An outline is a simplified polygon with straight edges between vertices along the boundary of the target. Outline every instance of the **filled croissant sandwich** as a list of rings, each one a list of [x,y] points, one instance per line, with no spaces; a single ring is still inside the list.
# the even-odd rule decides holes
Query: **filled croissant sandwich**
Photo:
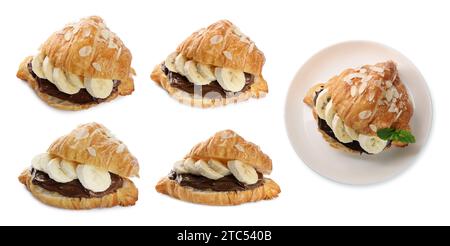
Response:
[[[326,82],[318,84],[311,88],[305,97],[304,102],[312,108],[314,117],[317,121],[319,130],[325,139],[332,147],[349,152],[355,153],[378,154],[392,146],[403,147],[415,142],[415,138],[411,131],[410,121],[413,114],[413,106],[405,86],[402,82],[398,72],[396,64],[391,60],[373,65],[367,65],[357,68],[346,69]]]

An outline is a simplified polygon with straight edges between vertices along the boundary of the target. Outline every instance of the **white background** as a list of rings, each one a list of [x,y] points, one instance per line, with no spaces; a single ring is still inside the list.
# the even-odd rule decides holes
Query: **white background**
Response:
[[[450,22],[448,1],[254,1],[194,1],[131,1],[57,1],[42,0],[38,1],[2,1],[0,8],[1,35],[0,40],[1,53],[0,68],[2,79],[0,134],[1,172],[0,224],[63,225],[413,225],[450,224],[450,163],[448,159],[448,107],[450,38],[448,26]],[[297,157],[288,140],[284,123],[284,105],[288,87],[295,73],[307,59],[322,48],[338,42],[356,39],[377,41],[393,47],[411,59],[423,74],[431,90],[435,115],[432,134],[427,145],[414,165],[403,174],[390,181],[377,185],[358,187],[338,184],[321,177],[312,171]],[[133,65],[139,75],[135,79],[136,91],[131,95],[82,112],[65,112],[53,109],[44,104],[26,84],[15,77],[18,65],[25,56],[32,55],[51,33],[59,29],[67,23],[89,15],[101,15],[112,31],[116,32],[133,53]],[[16,179],[35,154],[45,151],[54,139],[67,133],[79,124],[92,121],[103,123],[125,142],[140,162],[141,178],[135,180],[141,194],[135,207],[72,211],[49,207],[34,199]],[[194,31],[223,18],[229,19],[254,41],[265,54],[267,60],[263,72],[269,84],[270,91],[267,98],[211,110],[202,110],[180,105],[150,80],[149,75],[155,64],[160,62]],[[280,184],[282,191],[278,199],[232,207],[211,207],[181,202],[159,194],[154,189],[155,183],[169,171],[173,162],[186,154],[194,144],[207,138],[215,132],[227,128],[233,129],[249,140],[258,144],[273,160],[274,169],[271,177]]]

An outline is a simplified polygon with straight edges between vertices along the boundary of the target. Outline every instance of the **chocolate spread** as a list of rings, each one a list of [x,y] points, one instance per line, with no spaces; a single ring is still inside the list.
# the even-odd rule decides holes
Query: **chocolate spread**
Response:
[[[349,143],[343,143],[338,140],[330,126],[327,123],[327,122],[319,117],[318,118],[318,125],[319,129],[326,133],[328,136],[334,139],[346,147],[355,151],[357,151],[361,153],[365,153],[368,154],[360,145],[358,141],[353,141]],[[318,96],[323,89],[322,87],[322,89],[316,92],[314,99],[314,104],[315,106],[316,102]]]
[[[78,104],[97,103],[104,102],[107,98],[103,99],[93,97],[86,89],[82,89],[77,93],[72,95],[62,92],[52,83],[46,79],[39,78],[32,70],[32,66],[30,62],[28,65],[28,69],[30,73],[37,82],[41,92],[54,97],[74,103]],[[114,80],[114,84],[113,89],[111,93],[117,92],[120,81]]]
[[[86,198],[101,197],[115,192],[123,186],[123,180],[120,176],[110,173],[111,179],[111,183],[110,187],[106,190],[102,192],[94,192],[84,188],[78,179],[72,181],[67,183],[59,183],[50,178],[47,174],[36,169],[32,169],[32,183],[45,189],[52,192],[56,192],[63,196],[67,197],[76,198]]]
[[[217,81],[214,81],[209,84],[205,85],[196,85],[192,83],[184,76],[180,74],[168,70],[166,66],[162,63],[161,68],[164,73],[168,78],[170,85],[175,88],[179,89],[188,93],[193,94],[201,91],[203,97],[211,98],[219,96],[223,98],[227,97],[231,97],[243,92],[249,90],[251,86],[254,82],[254,75],[245,72],[245,78],[246,82],[244,88],[239,92],[233,92],[227,91],[222,88]]]
[[[209,190],[221,192],[228,191],[241,191],[256,188],[263,185],[263,175],[260,173],[258,173],[258,179],[257,183],[250,185],[245,184],[237,180],[233,175],[229,175],[224,177],[217,180],[208,179],[208,178],[191,174],[178,174],[172,170],[168,177],[170,180],[174,180],[182,186],[188,186],[200,190]]]

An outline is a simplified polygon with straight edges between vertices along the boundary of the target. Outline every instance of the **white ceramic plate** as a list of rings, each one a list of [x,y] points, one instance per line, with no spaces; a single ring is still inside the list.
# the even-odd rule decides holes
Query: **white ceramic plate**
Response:
[[[288,135],[291,143],[298,156],[313,170],[323,176],[338,182],[348,184],[371,184],[381,182],[391,178],[405,170],[414,162],[423,146],[426,144],[432,126],[432,104],[430,94],[425,80],[419,71],[410,60],[394,49],[378,43],[363,41],[350,41],[331,46],[319,52],[307,61],[297,73],[289,89],[285,109],[285,121]],[[411,122],[412,131],[416,138],[416,143],[404,148],[392,148],[378,155],[355,155],[341,152],[329,146],[317,129],[317,124],[312,115],[311,109],[302,101],[308,89],[316,83],[323,82],[347,68],[386,61],[390,59],[397,63],[400,77],[407,88],[414,106],[414,113]]]

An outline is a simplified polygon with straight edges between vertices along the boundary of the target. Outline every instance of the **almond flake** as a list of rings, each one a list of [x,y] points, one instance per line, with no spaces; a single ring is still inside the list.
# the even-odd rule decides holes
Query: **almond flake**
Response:
[[[114,43],[113,39],[110,39],[108,44],[108,48],[117,49],[118,49],[118,45],[115,43]]]
[[[364,79],[362,78],[367,77],[363,74],[357,73],[351,73],[353,74],[348,74],[348,75],[344,77],[343,81],[347,82],[348,84],[352,84],[352,80],[355,78],[359,78]]]
[[[227,132],[223,132],[221,136],[222,141],[223,140],[231,138],[235,136],[236,135],[230,132],[226,131]]]
[[[245,152],[244,148],[239,144],[235,144],[234,146],[237,150],[241,152]]]
[[[377,132],[377,128],[376,125],[372,124],[370,124],[369,127],[373,132]]]
[[[351,87],[351,96],[354,97],[357,95],[357,91],[358,91],[356,86],[354,85],[352,86]]]
[[[384,73],[384,69],[380,67],[374,66],[373,65],[370,69],[373,71],[377,72],[378,73]]]
[[[88,147],[87,149],[88,153],[93,157],[96,157],[96,150],[92,147]]]
[[[386,86],[387,88],[391,88],[392,86],[392,81],[388,80],[387,82],[386,80]]]
[[[64,34],[64,38],[66,41],[70,41],[73,35],[72,31],[69,31]]]
[[[223,53],[226,58],[231,61],[233,57],[232,58],[232,53],[229,51],[224,51]]]
[[[400,116],[401,115],[403,111],[401,109],[396,116],[395,121],[397,121]]]
[[[82,47],[79,51],[79,55],[82,57],[85,57],[91,54],[92,50],[92,47],[90,46],[86,46]]]
[[[365,90],[367,86],[367,82],[363,82],[363,84],[362,82],[359,88],[359,92],[358,90],[359,94],[362,94]]]
[[[374,90],[371,90],[369,94],[368,100],[370,101],[368,102],[372,102],[374,100],[375,94],[376,94]]]
[[[391,102],[393,98],[394,93],[393,90],[389,89],[386,93],[386,98],[388,102]]]
[[[86,38],[90,36],[91,32],[91,30],[89,29],[87,29],[83,31],[83,37],[84,37]]]
[[[79,129],[75,132],[75,136],[76,140],[80,140],[85,138],[89,136],[89,133],[87,129],[85,128],[81,128]]]
[[[372,114],[373,113],[369,110],[365,110],[367,111],[363,111],[359,113],[359,118],[362,120],[368,119]]]
[[[391,113],[398,112],[398,109],[394,103],[392,103],[389,108],[388,111],[389,112]]]
[[[223,41],[223,36],[221,35],[216,35],[214,36],[210,39],[210,43],[213,45],[220,43]]]
[[[255,44],[253,43],[251,43],[248,50],[248,53],[251,53],[253,50],[255,46]]]
[[[111,37],[109,36],[111,36],[109,31],[105,29],[101,30],[101,33],[100,33],[102,37],[103,38],[107,40]]]
[[[102,68],[100,64],[95,62],[93,63],[92,64],[92,65],[96,71],[101,72]]]
[[[362,80],[363,83],[366,83],[370,81],[373,77],[374,76],[371,75],[364,77]]]
[[[122,143],[120,144],[119,144],[116,150],[116,153],[120,154],[121,153],[125,150],[126,146],[126,145]]]

